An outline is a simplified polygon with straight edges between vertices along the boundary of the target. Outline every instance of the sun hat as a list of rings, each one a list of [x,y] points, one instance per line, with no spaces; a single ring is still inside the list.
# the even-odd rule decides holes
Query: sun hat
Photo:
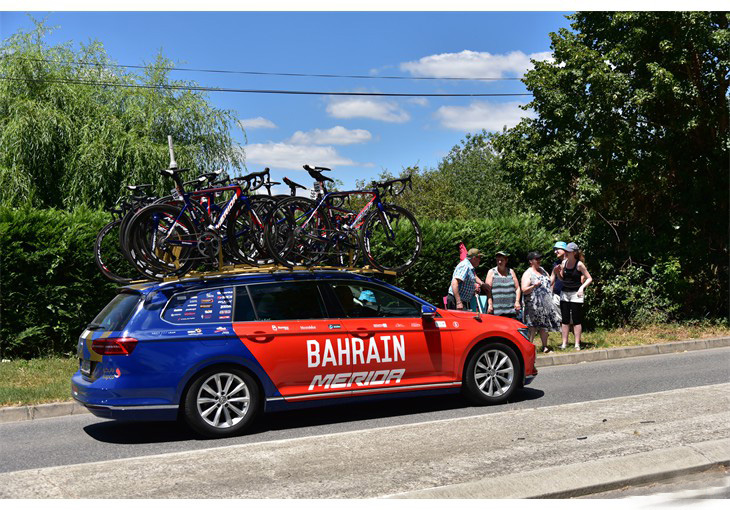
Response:
[[[481,257],[482,255],[481,251],[480,250],[476,248],[473,248],[468,250],[467,255],[468,258],[477,257],[475,256]]]
[[[553,249],[560,249],[565,250],[567,245],[566,243],[562,241],[559,241],[554,244]]]
[[[510,256],[509,253],[508,253],[504,251],[499,251],[495,254],[495,258],[497,256],[501,256],[508,257]]]
[[[536,251],[532,251],[531,253],[530,251],[527,258],[529,262],[530,261],[534,259],[542,259],[543,257],[541,253]]]
[[[576,243],[572,242],[568,243],[565,249],[565,251],[570,252],[578,251],[579,249],[578,245]]]

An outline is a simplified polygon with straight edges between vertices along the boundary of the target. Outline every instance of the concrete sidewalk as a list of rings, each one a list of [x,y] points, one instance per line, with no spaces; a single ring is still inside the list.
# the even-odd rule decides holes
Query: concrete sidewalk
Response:
[[[620,348],[589,350],[572,353],[560,353],[539,354],[535,364],[538,368],[543,367],[632,357],[639,356],[689,351],[730,346],[730,337],[716,337],[718,338],[698,339],[676,342]],[[0,407],[0,423],[5,423],[43,418],[57,417],[83,413],[88,413],[87,409],[74,401],[26,406]]]
[[[85,464],[61,466],[0,474],[0,498],[376,498],[380,497],[511,498],[565,497],[590,493],[730,463],[730,407],[730,383],[649,394],[397,426]]]

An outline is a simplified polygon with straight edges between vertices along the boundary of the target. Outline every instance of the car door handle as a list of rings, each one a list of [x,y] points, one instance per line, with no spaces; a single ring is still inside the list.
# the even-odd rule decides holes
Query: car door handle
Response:
[[[264,342],[272,340],[275,337],[270,332],[262,331],[256,331],[252,333],[245,335],[248,340],[259,342]]]
[[[354,335],[362,338],[366,338],[372,336],[373,336],[373,332],[364,328],[358,328],[353,331]]]

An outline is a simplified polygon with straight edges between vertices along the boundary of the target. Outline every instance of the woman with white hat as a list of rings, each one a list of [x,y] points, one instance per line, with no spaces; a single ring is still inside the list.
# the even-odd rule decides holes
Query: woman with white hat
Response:
[[[562,318],[562,342],[561,349],[567,348],[570,324],[573,323],[576,350],[580,350],[580,344],[582,329],[584,290],[592,282],[592,278],[585,265],[577,243],[571,242],[565,248],[566,257],[558,269],[558,276],[563,282],[560,305]]]

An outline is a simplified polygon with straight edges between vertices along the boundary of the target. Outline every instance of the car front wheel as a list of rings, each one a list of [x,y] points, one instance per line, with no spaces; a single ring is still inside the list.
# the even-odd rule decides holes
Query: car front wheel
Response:
[[[465,376],[465,391],[468,398],[476,404],[498,404],[506,402],[518,386],[521,375],[521,368],[514,350],[508,345],[493,343],[481,346],[471,356],[467,364]]]
[[[233,367],[219,367],[206,370],[197,377],[186,394],[184,408],[184,417],[187,424],[194,430],[204,436],[213,438],[228,437],[238,434],[248,426],[255,418],[260,407],[260,392],[256,383],[252,377],[244,371]]]

